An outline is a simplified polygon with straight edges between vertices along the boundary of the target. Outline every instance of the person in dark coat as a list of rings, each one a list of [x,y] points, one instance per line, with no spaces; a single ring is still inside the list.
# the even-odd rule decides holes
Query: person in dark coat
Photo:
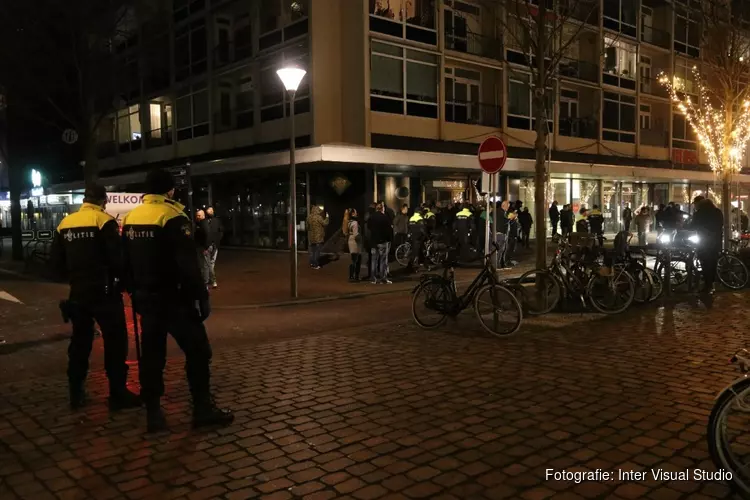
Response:
[[[710,200],[698,195],[694,200],[695,211],[689,229],[696,231],[699,237],[698,256],[702,269],[704,281],[702,293],[713,293],[713,287],[715,280],[718,261],[723,241],[723,229],[724,219],[721,210]]]
[[[555,199],[551,205],[548,213],[551,225],[552,225],[552,235],[553,237],[557,235],[558,224],[560,220],[560,213],[558,209],[558,203]]]
[[[603,215],[598,205],[593,205],[593,208],[587,217],[589,226],[589,231],[595,235],[599,243],[599,246],[603,246],[604,234],[603,225],[604,227],[604,220]]]
[[[623,211],[622,215],[624,226],[624,231],[629,232],[632,219],[633,219],[633,214],[629,204],[626,204],[626,205]]]
[[[531,228],[533,224],[533,219],[526,206],[519,214],[519,221],[521,229],[521,243],[525,248],[529,248],[529,241]]]
[[[376,207],[375,211],[370,217],[368,221],[368,226],[370,230],[371,241],[372,279],[373,284],[384,283],[382,284],[389,284],[393,283],[388,279],[388,261],[389,249],[393,239],[393,229],[390,218],[385,214],[385,206],[380,202]]]
[[[575,215],[571,208],[570,204],[565,204],[560,212],[560,223],[562,235],[563,239],[567,238],[573,231]]]

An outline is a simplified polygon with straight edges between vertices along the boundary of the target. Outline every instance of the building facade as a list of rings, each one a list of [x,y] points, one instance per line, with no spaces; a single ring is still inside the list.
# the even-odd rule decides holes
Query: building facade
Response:
[[[347,206],[361,209],[380,198],[392,207],[429,201],[440,204],[475,199],[479,175],[476,147],[487,135],[500,135],[509,147],[509,159],[502,175],[500,196],[533,204],[534,124],[527,46],[506,2],[485,0],[166,0],[160,17],[141,24],[138,36],[119,50],[129,66],[120,108],[98,131],[102,180],[120,191],[136,190],[150,167],[190,165],[194,206],[213,204],[226,223],[229,244],[287,249],[290,102],[275,72],[282,65],[297,64],[309,71],[295,97],[299,239],[304,248],[304,221],[311,205],[324,205],[336,223]],[[700,64],[700,20],[686,3],[663,0],[595,0],[591,3],[577,1],[564,29],[575,41],[566,47],[548,96],[550,195],[559,202],[581,206],[602,205],[609,231],[619,230],[624,205],[636,208],[675,201],[686,209],[698,193],[716,197],[720,191],[683,116],[673,106],[656,77],[663,71],[685,92],[696,92],[692,68]],[[737,202],[742,203],[750,177],[740,174],[733,190]],[[71,184],[56,186],[61,191],[79,186]]]

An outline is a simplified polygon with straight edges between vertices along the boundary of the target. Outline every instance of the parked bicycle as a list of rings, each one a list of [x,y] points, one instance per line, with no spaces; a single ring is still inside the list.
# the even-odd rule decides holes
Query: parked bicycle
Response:
[[[446,245],[434,238],[425,241],[424,248],[424,258],[429,267],[437,266],[443,263],[447,257],[448,249]],[[402,267],[406,267],[411,263],[415,262],[417,256],[413,254],[411,242],[405,242],[397,247],[395,253],[395,259]]]
[[[750,437],[748,433],[750,426],[750,378],[747,373],[750,369],[750,353],[745,349],[739,349],[730,359],[730,364],[737,364],[741,376],[720,392],[717,398],[709,418],[707,433],[709,450],[712,459],[718,470],[728,472],[725,476],[744,498],[750,496],[750,472],[748,468],[750,456]]]
[[[583,252],[583,255],[591,255],[588,260],[581,255],[571,258],[572,248],[564,242],[559,245],[551,264],[548,268],[532,270],[522,275],[518,281],[517,291],[520,295],[526,311],[534,316],[552,312],[563,298],[576,297],[585,308],[587,302],[597,311],[607,314],[616,314],[625,311],[634,300],[636,287],[634,280],[627,270],[629,265],[613,262],[611,267],[602,265],[595,254]]]
[[[468,287],[459,295],[454,269],[455,259],[450,258],[445,261],[443,275],[424,275],[420,283],[413,291],[412,312],[415,322],[421,327],[427,329],[437,328],[445,323],[449,317],[454,318],[465,309],[473,305],[475,313],[484,329],[493,335],[503,337],[513,334],[519,330],[523,316],[521,306],[515,295],[504,282],[498,279],[491,264],[492,258],[499,248],[495,243],[495,250],[486,257],[483,269]]]

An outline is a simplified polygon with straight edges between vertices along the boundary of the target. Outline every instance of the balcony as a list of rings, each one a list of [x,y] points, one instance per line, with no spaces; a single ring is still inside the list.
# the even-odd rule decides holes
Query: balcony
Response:
[[[641,76],[640,81],[640,89],[641,93],[664,98],[670,98],[667,90],[658,80],[658,79]]]
[[[669,148],[669,136],[667,131],[655,128],[647,129],[640,128],[640,143],[641,145],[665,148]]]
[[[562,16],[592,25],[597,25],[599,20],[598,11],[599,1],[573,0],[567,5],[562,1],[560,7]]]
[[[213,125],[214,133],[219,133],[250,128],[254,126],[254,114],[253,110],[246,110],[242,111],[232,110],[224,110],[214,114]]]
[[[218,69],[252,57],[252,45],[251,41],[238,43],[235,41],[223,43],[217,45],[214,49],[214,67]]]
[[[567,58],[561,58],[559,65],[559,75],[562,77],[574,78],[591,82],[598,83],[599,66],[590,62]]]
[[[582,138],[589,139],[599,139],[599,124],[597,119],[593,117],[585,117],[583,118],[561,118],[559,125],[559,133],[561,136]]]
[[[646,25],[642,25],[641,36],[642,41],[665,49],[669,50],[671,46],[671,35],[669,32],[655,28]]]
[[[452,100],[446,102],[445,117],[448,122],[476,125],[498,128],[502,127],[502,108],[496,105],[473,102]]]
[[[502,44],[502,40],[469,32],[464,35],[459,35],[454,32],[446,31],[445,36],[446,49],[498,60],[502,60],[503,56]]]

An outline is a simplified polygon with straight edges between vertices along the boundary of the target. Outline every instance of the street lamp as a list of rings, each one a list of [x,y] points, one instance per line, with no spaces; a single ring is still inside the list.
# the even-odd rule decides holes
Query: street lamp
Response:
[[[295,95],[302,80],[306,74],[305,70],[299,67],[289,66],[277,70],[277,74],[285,88],[289,92],[290,102],[291,133],[290,142],[290,205],[289,228],[290,254],[291,293],[293,298],[298,298],[298,285],[297,281],[298,273],[297,244],[296,217],[297,208],[296,199],[296,175],[295,152]]]

